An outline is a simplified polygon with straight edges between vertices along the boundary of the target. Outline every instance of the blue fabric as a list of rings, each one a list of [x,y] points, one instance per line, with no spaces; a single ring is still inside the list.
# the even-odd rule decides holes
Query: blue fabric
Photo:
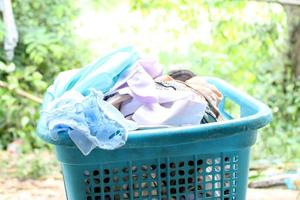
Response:
[[[104,149],[114,149],[124,145],[127,139],[127,131],[137,129],[136,123],[125,119],[123,115],[113,106],[103,100],[103,94],[112,88],[120,76],[134,64],[139,57],[138,53],[131,47],[127,47],[118,50],[105,56],[94,63],[81,69],[70,70],[59,74],[53,85],[49,87],[44,97],[41,114],[37,130],[43,138],[50,138],[55,141],[61,139],[63,134],[67,134],[85,156],[93,149],[97,147]]]
[[[120,74],[125,71],[133,65],[139,58],[137,51],[132,47],[125,47],[127,48],[122,48],[99,59],[96,62],[78,70],[72,77],[72,78],[67,81],[62,80],[56,81],[55,85],[59,85],[59,87],[56,87],[54,93],[55,98],[59,97],[65,92],[74,89],[84,95],[88,95],[90,88],[94,88],[105,93],[115,84]]]
[[[123,116],[114,106],[103,100],[103,93],[92,90],[89,95],[85,97],[73,90],[67,92],[60,97],[49,103],[47,109],[42,112],[45,118],[47,127],[50,132],[51,137],[55,139],[58,138],[58,134],[68,133],[72,140],[84,155],[90,154],[91,150],[97,147],[108,150],[118,148],[125,144],[128,134],[127,136],[127,131],[136,129],[137,125],[132,121],[126,120]]]

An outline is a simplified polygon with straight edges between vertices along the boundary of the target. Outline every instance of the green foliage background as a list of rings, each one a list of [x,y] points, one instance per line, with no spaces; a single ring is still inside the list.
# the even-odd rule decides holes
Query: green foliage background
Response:
[[[84,54],[82,54],[83,48],[79,49],[75,38],[73,34],[72,20],[75,18],[78,11],[71,0],[45,0],[41,1],[21,0],[13,1],[13,8],[19,34],[19,40],[17,48],[15,50],[15,56],[12,63],[7,63],[4,50],[0,48],[0,79],[8,83],[10,89],[0,88],[0,149],[5,147],[16,138],[21,138],[23,141],[23,150],[28,151],[34,148],[38,148],[45,145],[41,141],[36,139],[35,130],[39,109],[39,105],[32,101],[16,95],[14,90],[21,88],[37,96],[41,96],[57,74],[61,71],[70,68],[82,66],[81,61]],[[0,46],[3,46],[4,32],[4,27],[2,19],[0,17]]]
[[[98,41],[102,48],[95,50],[91,54],[85,48],[90,46],[94,41],[87,44],[74,35],[72,23],[76,19],[78,12],[76,5],[70,0],[65,1],[55,0],[34,1],[26,0],[15,0],[14,5],[14,10],[21,38],[16,53],[13,63],[15,67],[5,61],[4,52],[0,50],[0,79],[8,82],[11,89],[22,88],[40,97],[58,72],[70,68],[78,67],[87,62],[89,55],[99,56],[107,50],[122,45],[116,38],[135,43],[145,52],[156,54],[167,70],[174,64],[187,67],[202,75],[218,76],[224,79],[268,104],[272,109],[274,117],[272,124],[260,132],[259,140],[254,149],[254,158],[284,161],[299,161],[300,149],[297,145],[300,141],[299,133],[300,129],[300,84],[299,80],[294,79],[290,67],[290,62],[285,56],[288,49],[286,16],[282,7],[277,4],[240,1],[198,1],[170,0],[163,1],[137,0],[124,1],[131,5],[128,15],[137,15],[143,19],[160,18],[149,28],[150,32],[158,29],[168,33],[171,48],[150,48],[150,44],[155,42],[144,38],[140,40],[125,37],[133,34],[137,37],[142,37],[143,24],[132,26],[130,20],[117,27],[115,33],[110,32],[106,34],[103,29],[103,39]],[[29,100],[20,98],[7,89],[0,88],[0,147],[5,148],[7,144],[17,138],[21,138],[24,142],[26,151],[43,146],[41,141],[37,140],[34,134],[39,106]],[[114,0],[110,3],[100,0],[93,0],[87,7],[89,13],[93,10],[110,13],[117,12],[118,6],[123,5],[123,1]],[[258,9],[263,13],[260,21],[246,20],[249,7],[253,9]],[[204,16],[209,23],[210,40],[203,39],[200,29]],[[184,49],[177,43],[189,33],[199,33],[199,37],[192,38],[186,38],[188,43]],[[167,26],[166,21],[171,16],[175,16],[183,25],[178,24]],[[0,41],[3,41],[3,26],[0,19]],[[163,43],[160,37],[152,39]]]

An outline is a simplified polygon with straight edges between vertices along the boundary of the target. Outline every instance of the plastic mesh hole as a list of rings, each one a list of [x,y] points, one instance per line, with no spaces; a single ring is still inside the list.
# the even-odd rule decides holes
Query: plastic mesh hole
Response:
[[[129,176],[125,176],[122,178],[124,182],[127,182],[129,180]]]
[[[203,164],[203,159],[202,161],[201,159],[197,161],[197,164],[198,166]]]
[[[215,166],[215,172],[220,172],[221,171],[221,167],[219,166]]]
[[[158,194],[157,189],[153,189],[152,191],[151,189],[151,195],[157,195]]]
[[[163,169],[167,168],[166,167],[166,165],[167,164],[164,163],[160,164],[160,168]]]
[[[212,171],[212,166],[208,166],[207,168],[206,166],[206,171],[207,173],[211,173]]]
[[[142,185],[142,189],[148,188],[148,182],[143,182]]]
[[[205,181],[208,182],[212,181],[212,175],[206,175],[205,177]]]
[[[207,159],[206,162],[208,165],[212,165],[212,159]]]
[[[148,177],[148,173],[143,173],[142,176],[143,179],[147,179]]]
[[[226,163],[230,162],[230,158],[229,157],[225,157],[224,160]]]
[[[90,179],[86,178],[85,180],[84,178],[84,182],[88,185],[90,184]]]
[[[94,178],[94,182],[95,184],[99,184],[100,183],[100,179],[98,178]]]
[[[88,176],[90,175],[90,172],[87,170],[86,169],[83,173],[83,175]]]
[[[101,192],[101,188],[99,187],[95,187],[94,190],[95,193],[100,193]]]
[[[101,196],[95,196],[95,200],[101,200]]]
[[[104,169],[104,174],[107,175],[110,173],[109,169]]]
[[[176,169],[176,164],[172,162],[169,164],[170,168],[174,169],[175,167]]]
[[[216,190],[217,189],[221,188],[221,183],[220,182],[216,182],[215,185]]]
[[[153,164],[152,166],[151,164],[151,169],[154,170],[158,167],[157,166]]]
[[[206,192],[206,197],[212,197],[212,193],[213,192],[210,191]]]
[[[238,165],[236,164],[234,164],[233,167],[234,170],[237,170],[238,169]]]
[[[94,176],[98,176],[99,175],[99,171],[98,170],[94,170],[93,173]]]
[[[178,165],[180,167],[184,167],[184,162],[179,162]]]
[[[123,184],[122,189],[126,191],[130,188],[129,187],[128,184]]]
[[[185,179],[184,178],[180,178],[179,180],[179,184],[185,184]]]
[[[176,181],[177,180],[173,179],[171,180],[170,181],[170,185],[172,186],[176,186]]]
[[[141,167],[142,172],[143,171],[147,171],[148,170],[148,166],[144,165]]]
[[[230,173],[225,173],[224,176],[225,179],[230,179],[231,176]]]
[[[185,187],[179,187],[179,191],[180,193],[184,193],[185,191]]]
[[[215,197],[220,197],[221,195],[221,191],[220,190],[216,190],[215,193]]]
[[[194,179],[191,177],[188,178],[188,183],[194,183]]]
[[[238,176],[236,172],[233,173],[233,178],[237,178]]]
[[[161,178],[165,178],[166,177],[166,173],[164,172],[161,173]]]
[[[174,177],[176,175],[176,171],[171,171],[170,174],[171,177]]]
[[[123,199],[129,199],[129,193],[123,193]]]
[[[120,186],[116,186],[116,184],[113,188],[114,191],[117,192],[115,191],[120,191]]]
[[[122,169],[123,173],[128,173],[128,171],[129,171],[127,167],[126,167]]]
[[[201,191],[202,189],[202,185],[198,185],[197,189],[198,187],[198,191]]]
[[[230,171],[230,165],[225,165],[224,168],[225,171]]]
[[[188,187],[188,191],[194,191],[194,189],[195,189],[193,185],[189,185]]]
[[[235,180],[232,181],[233,186],[237,186],[237,184]]]
[[[137,171],[137,167],[136,166],[132,166],[132,172],[136,172]]]
[[[108,186],[107,186],[105,187],[104,188],[104,192],[110,192],[111,190],[112,189]]]
[[[183,176],[185,174],[184,170],[179,170],[178,172],[180,176]]]
[[[216,158],[215,159],[215,164],[220,164],[221,160],[221,159],[222,158],[218,157]]]
[[[87,200],[92,200],[92,197],[91,196],[87,196]]]
[[[148,192],[149,191],[146,190],[142,191],[142,195],[143,197],[147,197],[148,196]]]
[[[104,183],[109,183],[110,182],[110,178],[109,177],[105,177],[107,178],[104,178]]]
[[[170,194],[176,194],[176,188],[171,188],[170,192],[172,193]]]
[[[198,173],[202,173],[203,171],[203,169],[201,168],[197,168]]]
[[[212,188],[212,183],[208,183],[206,184],[205,185],[205,189],[207,190],[211,190]]]
[[[119,179],[118,176],[114,176],[113,178],[113,182],[116,183],[120,180]]]
[[[224,187],[230,187],[230,182],[229,181],[225,181],[224,183]]]
[[[203,181],[203,176],[198,176],[198,181],[199,183]]]
[[[229,189],[225,189],[227,190],[224,190],[224,195],[229,195],[230,194],[230,190]]]
[[[194,166],[194,161],[190,160],[189,162],[188,160],[188,165],[190,166]]]
[[[238,160],[238,156],[234,156],[233,158],[233,162],[237,162]]]
[[[187,172],[191,175],[195,174],[194,173],[194,169],[191,169]]]
[[[156,173],[151,173],[151,175],[150,175],[152,179],[156,179],[157,175]]]

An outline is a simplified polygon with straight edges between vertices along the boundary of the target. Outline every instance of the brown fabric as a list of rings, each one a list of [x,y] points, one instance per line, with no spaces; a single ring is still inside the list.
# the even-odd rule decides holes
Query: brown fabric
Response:
[[[120,107],[123,102],[127,100],[130,100],[132,97],[130,95],[126,94],[122,95],[118,94],[116,94],[107,99],[107,103],[108,102],[118,109],[119,111],[120,109]]]
[[[189,86],[195,90],[206,99],[209,104],[213,110],[213,111],[218,118],[218,119],[222,120],[222,119],[219,113],[218,106],[221,101],[223,97],[223,96],[221,93],[214,85],[210,84],[205,80],[199,76],[196,76],[186,81],[185,83]]]
[[[197,76],[194,73],[189,70],[172,70],[167,74],[176,80],[179,80],[184,82],[189,79],[192,79],[190,78]]]
[[[163,76],[158,77],[154,80],[157,81],[170,81],[174,80],[171,76],[167,75],[163,75]]]

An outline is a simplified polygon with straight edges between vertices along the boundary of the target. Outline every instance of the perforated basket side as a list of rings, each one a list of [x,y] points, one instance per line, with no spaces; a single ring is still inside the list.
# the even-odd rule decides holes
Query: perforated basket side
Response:
[[[243,150],[234,152],[186,156],[161,158],[157,159],[133,161],[107,164],[107,163],[92,166],[86,165],[65,165],[63,168],[68,195],[68,199],[100,200],[101,199],[109,200],[134,199],[180,200],[203,199],[229,200],[244,199],[246,191],[248,170],[249,148]]]

